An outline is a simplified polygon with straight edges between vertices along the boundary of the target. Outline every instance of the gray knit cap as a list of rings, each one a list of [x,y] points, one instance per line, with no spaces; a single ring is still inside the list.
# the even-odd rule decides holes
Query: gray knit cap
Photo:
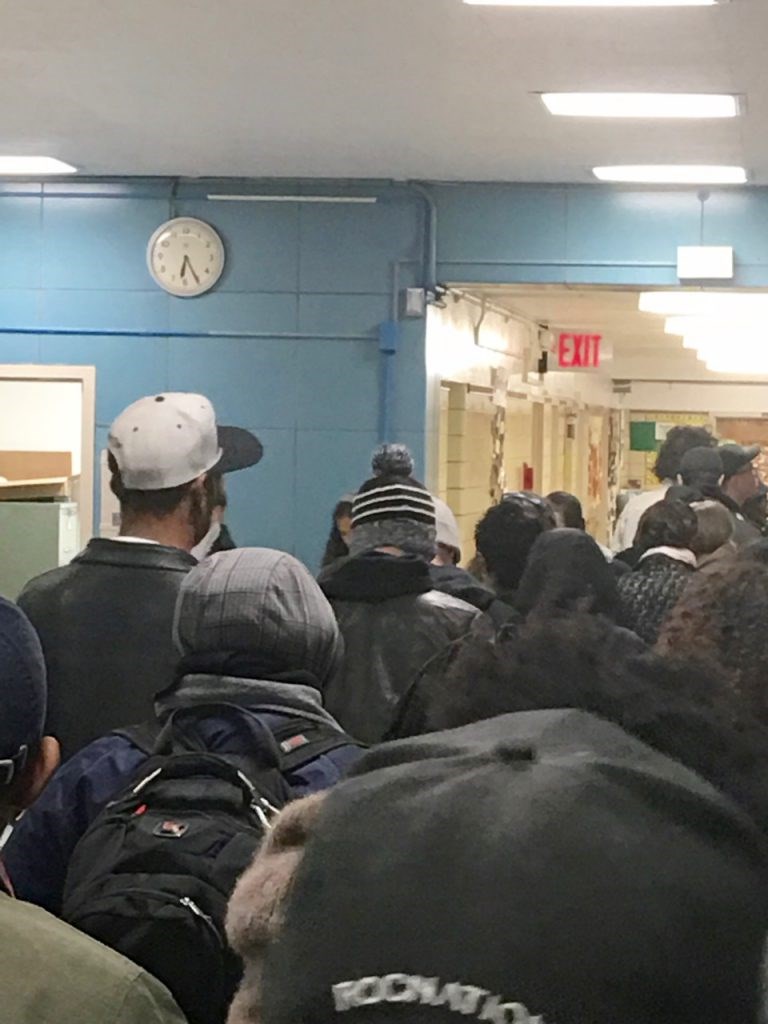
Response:
[[[350,553],[356,555],[381,547],[396,547],[407,553],[422,557],[429,561],[434,556],[436,541],[436,517],[434,500],[422,483],[413,478],[414,463],[410,452],[403,444],[382,445],[373,455],[372,464],[374,476],[363,484],[354,499],[352,513],[352,529],[349,542]]]
[[[343,649],[334,612],[313,577],[302,563],[287,553],[261,548],[242,548],[217,554],[198,565],[184,578],[176,605],[174,632],[177,645],[183,656],[224,652],[251,655],[286,671],[310,671],[322,684],[333,674]]]

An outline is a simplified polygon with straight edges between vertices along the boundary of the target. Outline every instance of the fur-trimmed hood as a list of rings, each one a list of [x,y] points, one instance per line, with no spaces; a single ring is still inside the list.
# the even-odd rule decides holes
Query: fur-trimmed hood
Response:
[[[289,804],[276,820],[274,827],[248,869],[241,877],[231,897],[226,920],[226,931],[231,946],[242,958],[244,965],[243,981],[230,1009],[228,1024],[261,1024],[261,971],[266,949],[276,936],[283,921],[282,910],[293,878],[303,856],[305,845],[314,828],[319,811],[327,794],[319,793]]]

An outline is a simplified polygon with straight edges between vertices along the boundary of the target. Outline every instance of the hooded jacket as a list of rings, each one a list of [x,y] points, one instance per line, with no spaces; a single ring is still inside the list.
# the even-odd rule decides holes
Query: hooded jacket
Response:
[[[333,573],[321,575],[321,586],[334,607],[346,648],[343,670],[330,681],[326,693],[328,708],[352,735],[366,743],[379,743],[393,723],[401,700],[414,682],[425,663],[469,630],[480,614],[476,608],[462,600],[432,589],[429,565],[418,556],[398,556],[372,551],[349,559]]]
[[[196,733],[210,752],[241,754],[250,732],[242,728],[242,719],[255,715],[272,732],[293,720],[316,723],[339,733],[340,745],[284,775],[294,796],[316,793],[340,780],[362,752],[324,708],[323,690],[338,667],[343,649],[333,611],[306,568],[289,554],[265,549],[239,549],[211,557],[187,577],[179,595],[175,618],[176,643],[183,656],[174,683],[156,696],[155,709],[160,724],[176,709],[213,704],[225,705],[196,725]],[[129,735],[112,733],[92,743],[60,768],[41,797],[19,822],[5,850],[5,864],[19,896],[58,913],[69,861],[77,843],[101,809],[124,790],[140,771],[148,756]]]
[[[198,563],[194,557],[182,549],[148,543],[135,543],[102,538],[91,540],[85,550],[67,566],[51,570],[27,584],[18,600],[40,636],[47,666],[49,691],[47,731],[58,738],[65,759],[108,731],[143,719],[152,713],[153,693],[169,684],[178,658],[173,646],[171,629],[176,598],[184,576]]]

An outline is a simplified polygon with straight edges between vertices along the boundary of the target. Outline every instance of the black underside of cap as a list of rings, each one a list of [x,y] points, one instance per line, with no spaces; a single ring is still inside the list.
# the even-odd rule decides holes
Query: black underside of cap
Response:
[[[247,468],[258,464],[263,456],[263,446],[256,436],[244,428],[228,426],[218,426],[218,440],[223,454],[218,464],[214,467],[215,471],[224,474]]]

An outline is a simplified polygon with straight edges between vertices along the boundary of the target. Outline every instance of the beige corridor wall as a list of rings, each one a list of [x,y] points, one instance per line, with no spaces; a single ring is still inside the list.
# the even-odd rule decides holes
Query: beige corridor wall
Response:
[[[509,319],[464,299],[457,302],[449,299],[445,309],[431,307],[428,320],[427,351],[432,413],[430,456],[427,475],[431,486],[453,508],[459,522],[464,562],[474,556],[474,525],[492,502],[499,475],[494,465],[494,449],[503,444],[502,474],[504,490],[522,490],[526,485],[525,467],[533,473],[533,488],[544,495],[555,489],[567,489],[580,496],[601,540],[607,539],[607,489],[608,411],[617,406],[610,379],[597,374],[551,373],[541,379],[529,370],[538,360],[538,341],[536,325]],[[596,493],[594,472],[590,478],[590,422],[594,441],[597,416],[600,420],[600,444],[592,446],[600,463]],[[499,424],[503,422],[503,439],[499,437]]]

